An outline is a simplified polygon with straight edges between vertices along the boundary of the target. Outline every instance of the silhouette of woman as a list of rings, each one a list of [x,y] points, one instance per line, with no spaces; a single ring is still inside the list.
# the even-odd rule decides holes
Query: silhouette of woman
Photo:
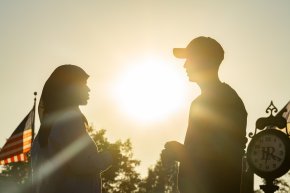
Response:
[[[39,114],[41,125],[38,133],[33,143],[31,154],[32,166],[32,172],[33,188],[35,193],[101,193],[101,182],[100,173],[108,168],[112,161],[111,153],[105,152],[99,152],[96,145],[87,133],[87,121],[85,117],[79,109],[79,105],[86,105],[89,98],[89,88],[87,84],[88,75],[84,70],[77,66],[71,65],[62,65],[55,69],[44,85],[39,105]]]

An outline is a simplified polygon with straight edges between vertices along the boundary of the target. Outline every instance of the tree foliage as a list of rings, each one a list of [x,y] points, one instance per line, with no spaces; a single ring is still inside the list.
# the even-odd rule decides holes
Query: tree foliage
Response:
[[[290,176],[290,170],[289,172],[280,178],[274,180],[273,183],[273,184],[278,186],[280,188],[274,193],[290,193],[290,186],[289,182]],[[264,192],[260,189],[253,191],[256,193],[262,193]],[[266,182],[264,179],[263,181],[264,185]]]
[[[140,193],[176,193],[178,192],[177,187],[177,179],[178,167],[177,162],[173,162],[172,164],[164,166],[161,161],[161,159],[159,159],[154,167],[148,169],[148,176],[144,179],[142,181],[140,185]]]
[[[30,160],[30,156],[28,153],[28,162],[21,162],[11,163],[3,166],[1,170],[0,177],[0,192],[27,193],[31,193],[31,173]]]
[[[30,176],[31,174],[30,163],[29,161],[27,162],[21,162],[11,163],[3,166],[3,168],[1,174],[2,174],[1,176],[6,178],[7,180],[15,182],[18,184],[24,184],[30,182]]]
[[[111,144],[105,136],[105,130],[94,131],[91,128],[90,132],[92,137],[100,151],[108,151],[112,153],[114,160],[111,168],[106,171],[102,173],[103,189],[103,193],[125,193],[132,192],[130,193],[138,192],[141,179],[140,174],[136,171],[136,167],[140,165],[140,160],[133,159],[132,146],[131,141],[128,139],[123,142],[119,140]]]

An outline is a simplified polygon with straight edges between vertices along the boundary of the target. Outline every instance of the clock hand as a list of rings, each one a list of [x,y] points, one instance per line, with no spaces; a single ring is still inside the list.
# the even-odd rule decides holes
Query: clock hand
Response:
[[[267,165],[268,158],[270,153],[268,151],[266,154],[265,162]]]
[[[273,159],[279,161],[283,160],[282,159],[282,158],[279,157],[279,156],[272,154]]]

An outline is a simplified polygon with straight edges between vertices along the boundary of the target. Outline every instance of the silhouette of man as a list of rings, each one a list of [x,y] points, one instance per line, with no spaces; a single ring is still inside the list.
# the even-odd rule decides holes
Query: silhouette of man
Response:
[[[164,162],[173,161],[179,161],[178,187],[181,193],[238,193],[240,190],[240,185],[242,169],[242,159],[246,142],[246,133],[247,113],[242,101],[236,92],[228,85],[220,81],[218,74],[219,67],[224,57],[224,51],[221,45],[215,40],[209,37],[199,37],[192,40],[186,48],[176,48],[172,50],[176,57],[186,59],[184,66],[190,81],[197,83],[201,90],[201,95],[194,100],[191,105],[188,126],[185,139],[184,144],[174,141],[167,142],[161,155]]]

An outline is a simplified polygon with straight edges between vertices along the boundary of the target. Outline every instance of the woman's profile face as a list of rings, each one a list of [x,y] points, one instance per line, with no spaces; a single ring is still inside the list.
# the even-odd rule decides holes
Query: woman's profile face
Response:
[[[68,100],[72,100],[72,102],[76,105],[86,105],[88,101],[89,97],[89,94],[90,90],[87,84],[87,80],[83,80],[75,83],[72,83],[67,89]]]

